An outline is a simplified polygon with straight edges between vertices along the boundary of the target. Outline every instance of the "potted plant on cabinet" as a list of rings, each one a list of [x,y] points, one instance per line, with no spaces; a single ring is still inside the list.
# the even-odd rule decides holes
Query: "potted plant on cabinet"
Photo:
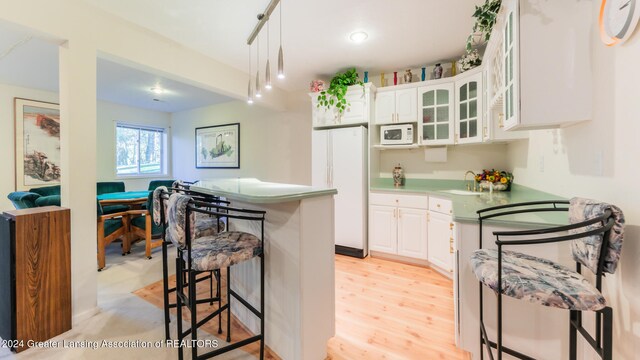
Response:
[[[343,73],[339,72],[333,77],[327,90],[321,91],[318,97],[318,102],[317,106],[319,107],[323,106],[329,109],[333,107],[338,110],[338,119],[342,114],[349,104],[346,100],[345,97],[349,86],[356,85],[360,85],[364,88],[364,83],[360,80],[355,68],[351,68]]]
[[[471,36],[470,34],[467,40],[466,47],[467,52],[471,52],[475,43],[480,39],[480,41],[488,41],[490,37],[492,29],[495,24],[498,12],[501,5],[501,0],[486,0],[484,4],[475,7],[475,11],[473,15],[476,19]]]

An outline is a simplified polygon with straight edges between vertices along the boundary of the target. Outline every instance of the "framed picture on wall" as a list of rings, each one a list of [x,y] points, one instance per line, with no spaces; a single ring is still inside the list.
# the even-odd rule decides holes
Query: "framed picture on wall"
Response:
[[[196,141],[195,146],[196,168],[231,168],[236,169],[240,168],[240,123],[196,128],[195,131]]]
[[[22,191],[37,187],[60,184],[60,113],[58,104],[18,98],[14,98],[15,143],[16,191]]]

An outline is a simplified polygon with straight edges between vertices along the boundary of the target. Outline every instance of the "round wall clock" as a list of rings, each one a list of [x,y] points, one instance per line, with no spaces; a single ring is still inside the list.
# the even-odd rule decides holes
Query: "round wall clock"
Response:
[[[628,39],[630,35],[634,32],[640,16],[640,5],[637,0],[602,0],[599,19],[601,40],[608,46],[613,46],[621,43]]]

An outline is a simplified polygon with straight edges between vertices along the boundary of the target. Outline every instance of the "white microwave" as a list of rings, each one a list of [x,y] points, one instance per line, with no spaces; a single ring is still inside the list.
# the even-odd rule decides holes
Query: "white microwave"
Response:
[[[401,124],[399,125],[389,125],[381,126],[380,133],[380,145],[401,145],[412,144],[414,140],[414,124]]]

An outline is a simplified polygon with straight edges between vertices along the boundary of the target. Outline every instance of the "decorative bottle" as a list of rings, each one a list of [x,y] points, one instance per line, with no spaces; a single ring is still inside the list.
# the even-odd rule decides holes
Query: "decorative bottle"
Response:
[[[396,187],[403,186],[405,181],[404,172],[402,167],[401,167],[399,163],[393,170],[392,174],[395,188]]]
[[[410,69],[407,69],[403,77],[404,83],[407,84],[412,82],[412,78],[413,76]]]
[[[384,87],[385,85],[385,80],[384,73],[381,73],[380,76],[380,87]]]
[[[394,85],[397,85],[398,78],[397,77],[397,72],[394,72]]]
[[[363,81],[364,83],[368,83],[368,71],[364,71],[364,77]]]
[[[437,63],[434,68],[433,73],[433,77],[434,79],[438,79],[442,78],[443,73],[443,69],[440,63]]]
[[[427,68],[423,67],[421,69],[421,81],[425,81],[426,79],[426,69]]]

